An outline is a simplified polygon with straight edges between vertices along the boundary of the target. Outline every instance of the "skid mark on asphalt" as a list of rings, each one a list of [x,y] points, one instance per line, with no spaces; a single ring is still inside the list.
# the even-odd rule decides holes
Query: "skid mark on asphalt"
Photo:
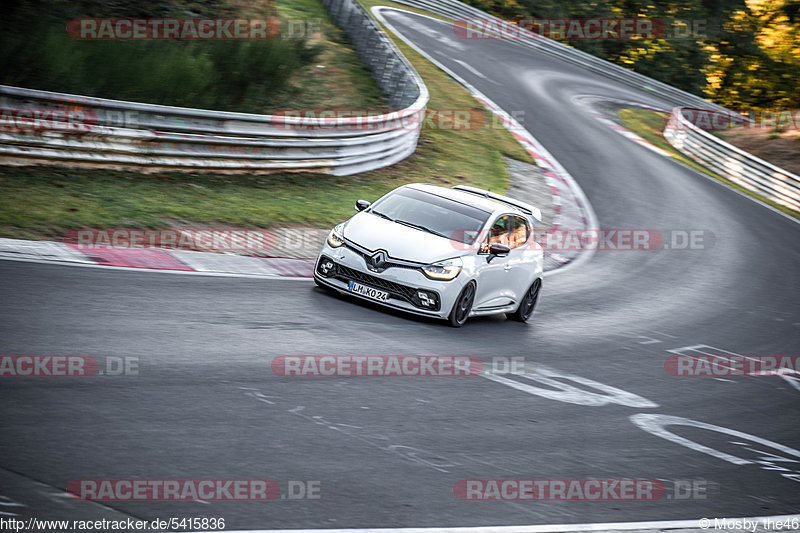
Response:
[[[281,398],[277,396],[268,396],[263,394],[257,389],[240,387],[241,390],[246,390],[245,395],[254,398],[258,401],[271,405],[275,405],[275,402],[271,401],[270,398]]]
[[[286,413],[296,416],[316,425],[349,437],[409,462],[424,466],[445,474],[452,474],[453,470],[466,471],[459,474],[467,477],[474,476],[472,472],[475,467],[482,469],[488,466],[494,471],[504,471],[518,475],[525,475],[524,471],[501,466],[487,458],[486,454],[477,456],[476,454],[458,453],[458,460],[448,458],[425,449],[394,443],[389,436],[369,428],[334,421],[321,415],[309,414],[306,406],[299,405],[290,409],[284,409]],[[238,387],[247,396],[268,405],[276,405],[275,401],[266,398],[279,399],[281,396],[266,396],[258,388]],[[546,517],[538,510],[519,502],[508,501],[504,504],[538,520],[542,520]],[[548,512],[548,517],[559,516],[570,518],[574,516],[567,509],[550,508]],[[505,455],[501,459],[508,459]]]
[[[448,468],[459,466],[459,464],[435,453],[418,448],[401,444],[391,443],[388,436],[378,432],[373,432],[367,428],[350,424],[336,422],[328,420],[324,416],[308,414],[305,406],[299,405],[286,411],[291,414],[328,429],[358,440],[365,444],[399,456],[414,463],[431,468],[444,473],[449,473]],[[245,395],[268,405],[276,405],[276,402],[271,400],[281,398],[278,396],[268,396],[253,388],[238,387]]]

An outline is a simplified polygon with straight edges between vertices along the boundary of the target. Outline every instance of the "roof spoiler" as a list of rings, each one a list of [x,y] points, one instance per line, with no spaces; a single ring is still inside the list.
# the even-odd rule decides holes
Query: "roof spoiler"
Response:
[[[532,216],[537,222],[542,222],[542,218],[540,209],[529,204],[505,196],[481,189],[469,186],[461,185],[457,185],[452,187],[454,189],[478,195],[504,203],[511,205],[519,209],[523,212]]]

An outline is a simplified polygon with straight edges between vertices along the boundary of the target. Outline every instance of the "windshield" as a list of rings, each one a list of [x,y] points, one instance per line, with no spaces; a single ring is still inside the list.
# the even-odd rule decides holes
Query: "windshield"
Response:
[[[483,210],[436,195],[410,188],[396,190],[378,201],[368,210],[374,214],[414,228],[467,244],[473,244],[491,213]]]

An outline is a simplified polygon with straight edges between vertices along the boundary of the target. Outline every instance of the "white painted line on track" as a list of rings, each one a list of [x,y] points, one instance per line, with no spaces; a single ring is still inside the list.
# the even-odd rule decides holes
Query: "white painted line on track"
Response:
[[[225,533],[560,533],[583,532],[636,531],[659,531],[680,529],[694,531],[713,531],[714,518],[708,518],[679,520],[576,524],[534,525],[458,527],[381,528],[313,529],[233,530]],[[770,523],[800,520],[800,514],[754,517],[748,517],[726,518],[730,521],[748,521],[762,527],[771,521]],[[701,520],[710,520],[710,525],[705,528],[700,527]]]
[[[489,80],[489,78],[483,74],[467,63],[461,60],[453,58],[450,58],[451,60],[460,65],[467,70],[480,78],[485,80]]]
[[[658,404],[640,396],[621,389],[579,376],[569,374],[537,364],[533,370],[526,370],[524,374],[518,374],[514,377],[544,384],[547,388],[530,385],[514,379],[488,372],[481,374],[482,377],[520,391],[548,399],[579,405],[596,407],[614,404],[646,409],[660,407]],[[580,384],[583,388],[572,386],[568,381]]]
[[[773,441],[740,431],[678,416],[652,413],[638,413],[629,417],[630,421],[646,432],[694,451],[705,454],[738,466],[749,465],[758,465],[762,470],[775,472],[787,479],[794,481],[800,480],[800,471],[793,471],[788,468],[776,467],[775,462],[800,464],[800,451]],[[734,437],[741,442],[729,440],[730,444],[753,443],[781,452],[785,456],[781,456],[748,448],[751,451],[757,453],[767,453],[767,456],[762,456],[757,460],[744,458],[698,443],[669,430],[668,426],[692,427]]]

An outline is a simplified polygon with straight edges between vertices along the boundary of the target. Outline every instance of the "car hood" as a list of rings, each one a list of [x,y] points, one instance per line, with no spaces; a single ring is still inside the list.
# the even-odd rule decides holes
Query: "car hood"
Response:
[[[427,264],[462,255],[468,245],[387,220],[365,212],[360,212],[351,218],[344,227],[344,237],[366,249],[373,251],[380,249],[385,250],[390,257]]]

